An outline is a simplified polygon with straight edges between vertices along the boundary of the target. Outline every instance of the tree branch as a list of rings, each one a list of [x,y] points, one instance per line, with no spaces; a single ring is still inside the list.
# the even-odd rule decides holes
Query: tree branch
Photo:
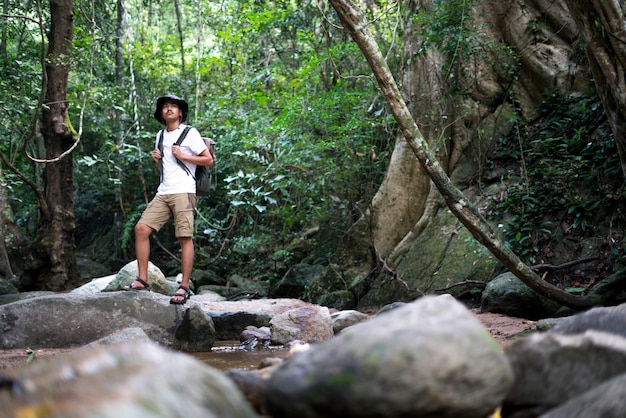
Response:
[[[531,267],[534,271],[554,271],[561,270],[572,267],[576,265],[594,261],[600,260],[600,256],[596,255],[597,256],[592,256],[564,263],[559,265],[545,264],[538,264]]]

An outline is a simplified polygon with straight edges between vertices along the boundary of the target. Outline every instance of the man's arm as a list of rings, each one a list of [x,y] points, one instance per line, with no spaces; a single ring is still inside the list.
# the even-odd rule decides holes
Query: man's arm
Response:
[[[182,153],[179,146],[174,145],[172,148],[172,154],[177,158],[182,161],[186,161],[196,165],[207,166],[213,166],[214,160],[211,154],[207,148],[199,154],[195,156]]]

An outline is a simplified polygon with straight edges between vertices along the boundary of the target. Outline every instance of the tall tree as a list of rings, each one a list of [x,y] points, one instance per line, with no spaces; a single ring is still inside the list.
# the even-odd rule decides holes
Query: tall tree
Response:
[[[0,22],[1,27],[0,32],[0,55],[5,56],[7,51],[7,38],[8,30],[7,32],[8,21],[3,18]],[[9,5],[7,0],[3,0],[3,15],[8,15]]]
[[[4,181],[2,160],[0,158],[0,277],[13,278],[23,270],[23,263],[20,255],[28,252],[29,243],[27,239],[21,232],[16,224],[12,208],[9,202],[9,194],[6,188],[6,182]]]
[[[115,68],[116,82],[119,86],[122,84],[124,75],[124,47],[126,27],[126,11],[125,0],[117,0],[117,7],[116,34],[115,59]]]
[[[115,45],[115,78],[117,86],[123,91],[126,85],[124,76],[125,72],[124,55],[127,27],[127,19],[126,4],[125,0],[117,0],[117,11]],[[115,240],[115,255],[121,255],[121,250],[120,245],[121,239],[121,232],[125,219],[125,205],[123,193],[123,172],[117,169],[113,175],[116,177],[115,186],[115,199],[118,209],[114,213],[113,229]],[[123,113],[119,108],[116,108],[114,118],[117,122],[119,127],[119,133],[116,142],[117,149],[121,149],[124,145],[125,138],[126,122]],[[123,166],[123,159],[121,153],[115,153],[112,157],[117,167]]]
[[[350,0],[330,0],[344,27],[352,37],[367,60],[388,103],[391,111],[409,147],[439,191],[451,211],[480,243],[484,245],[505,267],[531,288],[540,294],[572,308],[589,308],[599,301],[589,296],[575,296],[560,289],[543,280],[513,252],[509,249],[475,207],[452,182],[421,133],[401,94],[386,62],[366,24],[363,14]]]
[[[45,62],[44,93],[44,103],[41,128],[46,149],[46,159],[44,173],[44,186],[43,201],[40,201],[40,216],[38,226],[38,235],[33,247],[34,251],[39,251],[41,263],[30,267],[29,274],[33,282],[33,288],[59,291],[73,288],[79,283],[79,277],[75,258],[73,179],[74,160],[71,151],[78,137],[71,125],[68,110],[67,92],[73,34],[73,0],[50,0],[50,26],[48,36],[48,48]]]
[[[185,99],[189,97],[186,72],[184,40],[183,25],[183,18],[181,10],[180,2],[179,0],[175,0],[174,4],[176,13],[178,34],[179,38],[180,46],[181,74],[181,77],[183,81],[184,95]]]

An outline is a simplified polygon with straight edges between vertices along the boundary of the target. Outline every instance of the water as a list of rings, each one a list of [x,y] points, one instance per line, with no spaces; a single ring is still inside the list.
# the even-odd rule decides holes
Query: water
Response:
[[[211,352],[190,353],[192,356],[210,366],[221,371],[232,369],[253,370],[258,369],[259,364],[266,358],[286,358],[289,352],[287,348],[283,346],[273,346],[265,348],[259,344],[256,349],[246,350],[240,347],[239,341],[216,341]]]

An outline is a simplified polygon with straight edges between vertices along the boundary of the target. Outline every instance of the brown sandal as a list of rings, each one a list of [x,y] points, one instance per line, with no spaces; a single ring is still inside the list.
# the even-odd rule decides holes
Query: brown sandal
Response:
[[[191,293],[189,288],[184,286],[180,285],[177,290],[171,298],[170,300],[170,304],[176,304],[181,305],[185,303],[190,297]],[[181,290],[182,288],[183,292],[179,294],[178,290]]]
[[[148,282],[141,279],[141,278],[137,277],[134,282],[130,283],[130,284],[123,287],[122,290],[129,291],[134,291],[149,290],[150,286]],[[141,287],[134,287],[133,284],[138,281],[141,285]]]

